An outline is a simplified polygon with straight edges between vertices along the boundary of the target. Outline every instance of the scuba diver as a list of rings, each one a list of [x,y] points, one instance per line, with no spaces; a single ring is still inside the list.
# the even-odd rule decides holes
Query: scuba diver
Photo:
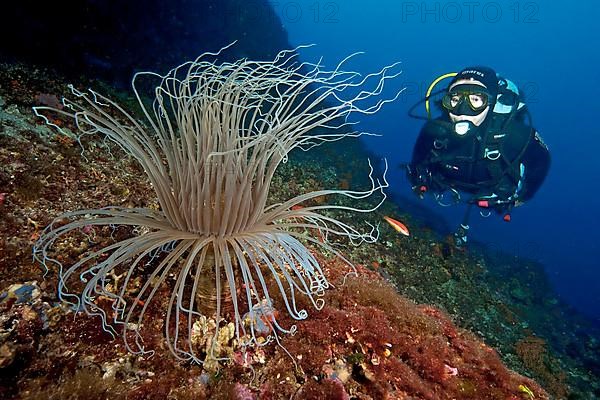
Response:
[[[467,67],[460,72],[442,75],[431,84],[424,99],[411,108],[409,116],[426,120],[415,144],[411,162],[407,167],[407,174],[414,192],[422,199],[426,193],[432,193],[440,205],[446,206],[462,202],[468,203],[464,219],[454,237],[456,247],[465,246],[467,239],[469,214],[473,205],[479,206],[482,216],[488,216],[493,212],[502,215],[505,221],[510,221],[512,209],[531,199],[544,181],[550,165],[550,155],[547,147],[537,131],[533,127],[523,94],[513,82],[499,76],[490,67]],[[436,104],[442,109],[442,116],[432,119],[429,107],[430,98],[437,95],[444,95]],[[453,77],[448,87],[437,92],[431,93],[436,84],[442,80]],[[413,114],[414,108],[425,101],[427,118]],[[471,195],[464,201],[463,194]]]

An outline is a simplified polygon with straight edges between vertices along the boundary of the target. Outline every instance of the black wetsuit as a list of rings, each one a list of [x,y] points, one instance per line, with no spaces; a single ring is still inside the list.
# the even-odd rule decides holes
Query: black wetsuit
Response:
[[[476,199],[492,195],[501,202],[495,208],[500,212],[514,205],[515,201],[523,202],[531,198],[542,184],[550,166],[550,157],[548,149],[537,132],[522,120],[514,119],[502,125],[498,116],[490,115],[480,127],[475,127],[463,136],[456,134],[447,116],[427,122],[422,129],[414,147],[412,161],[409,167],[409,178],[413,186],[417,188],[424,186],[437,193],[452,189],[472,194]]]

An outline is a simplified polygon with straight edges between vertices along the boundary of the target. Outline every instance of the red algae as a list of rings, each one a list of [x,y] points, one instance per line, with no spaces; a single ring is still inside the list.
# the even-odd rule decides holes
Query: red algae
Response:
[[[341,286],[342,281],[333,281],[338,288],[326,294],[326,307],[306,321],[298,322],[298,335],[283,339],[283,345],[299,359],[298,363],[307,377],[320,382],[333,378],[337,379],[335,374],[325,374],[321,365],[344,366],[352,373],[344,379],[344,385],[352,395],[360,393],[371,398],[444,399],[478,398],[507,399],[519,394],[519,385],[527,385],[539,399],[549,398],[545,391],[534,382],[507,369],[495,351],[466,331],[456,327],[445,313],[431,306],[417,305],[397,294],[392,287],[376,275],[358,265],[359,277],[347,277],[345,285]],[[307,382],[312,391],[319,386]]]

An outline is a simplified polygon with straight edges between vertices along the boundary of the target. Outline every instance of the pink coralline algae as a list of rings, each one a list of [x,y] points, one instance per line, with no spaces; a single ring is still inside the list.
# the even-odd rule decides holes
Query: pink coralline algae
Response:
[[[249,388],[245,385],[238,383],[236,383],[233,390],[234,399],[239,400],[256,400],[256,397]]]

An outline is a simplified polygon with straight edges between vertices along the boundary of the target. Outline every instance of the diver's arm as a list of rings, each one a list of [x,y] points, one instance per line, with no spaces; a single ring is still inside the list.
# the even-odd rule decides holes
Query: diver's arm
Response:
[[[435,140],[439,135],[439,129],[434,122],[429,121],[422,128],[416,141],[413,151],[412,160],[407,169],[408,174],[408,178],[414,190],[422,193],[422,187],[426,189],[430,182],[431,172],[431,166],[430,161]]]
[[[414,147],[413,150],[411,165],[416,166],[426,164],[431,153],[433,147],[434,135],[429,123],[426,123],[421,130]]]
[[[524,178],[524,185],[522,194],[519,196],[519,200],[525,201],[531,199],[533,196],[541,186],[549,170],[551,160],[549,150],[537,132],[536,132],[525,151],[522,160],[525,167]]]

